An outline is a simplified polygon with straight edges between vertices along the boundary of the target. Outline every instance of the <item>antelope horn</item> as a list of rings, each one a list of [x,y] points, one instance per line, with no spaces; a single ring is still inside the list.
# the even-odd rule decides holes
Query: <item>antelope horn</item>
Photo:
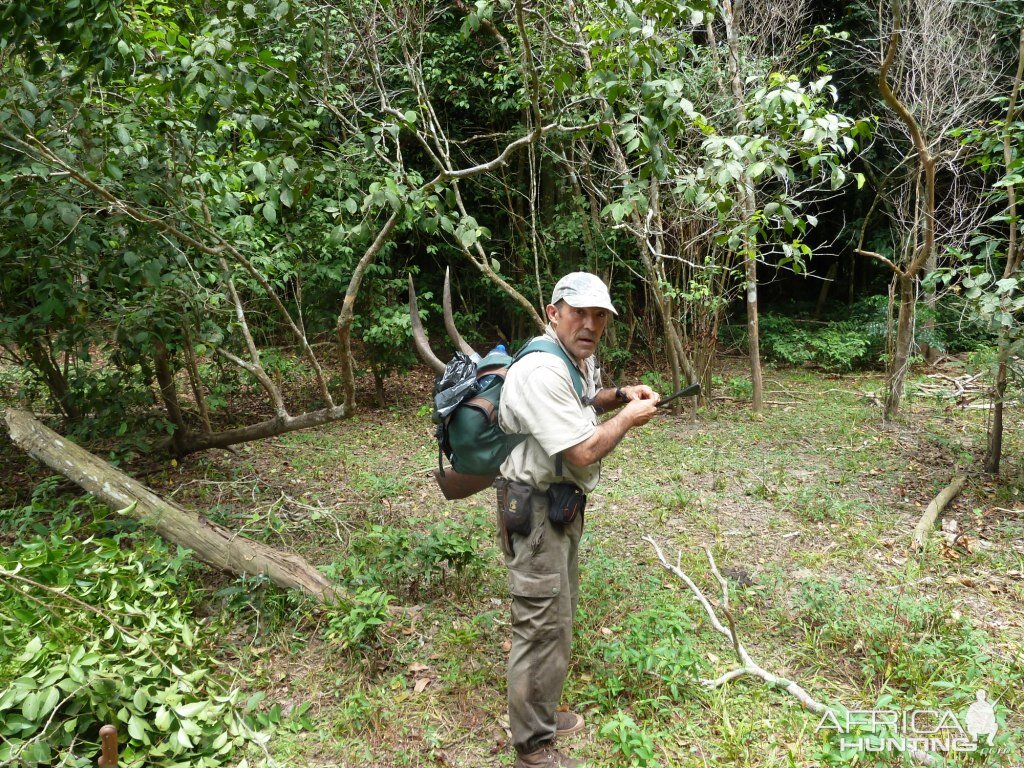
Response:
[[[446,366],[432,351],[418,314],[418,308],[412,276],[409,273],[409,305],[411,324],[415,348],[424,363],[439,375],[444,373]]]
[[[445,326],[450,338],[454,341],[461,351],[470,357],[474,362],[478,362],[481,357],[461,336],[455,325],[452,313],[452,307],[450,287],[450,268],[446,268],[445,279],[443,293],[443,309]]]

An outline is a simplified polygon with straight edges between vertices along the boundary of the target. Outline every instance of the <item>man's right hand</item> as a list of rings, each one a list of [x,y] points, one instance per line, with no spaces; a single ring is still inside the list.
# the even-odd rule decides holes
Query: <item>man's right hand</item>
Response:
[[[586,466],[603,458],[618,444],[629,429],[646,424],[657,411],[656,406],[660,399],[659,395],[648,387],[644,386],[628,391],[633,388],[625,388],[630,398],[626,405],[611,418],[598,425],[594,433],[586,440],[565,450],[563,455],[567,461],[578,466]]]
[[[621,418],[628,419],[630,428],[646,424],[653,416],[657,411],[657,398],[649,399],[632,399],[625,405],[619,415]]]

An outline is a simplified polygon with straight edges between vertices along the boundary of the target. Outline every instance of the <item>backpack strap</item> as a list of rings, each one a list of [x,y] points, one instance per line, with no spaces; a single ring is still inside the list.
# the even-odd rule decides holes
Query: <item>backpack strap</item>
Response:
[[[515,355],[513,362],[517,361],[526,355],[535,352],[545,352],[555,355],[564,361],[575,391],[582,401],[584,394],[582,376],[579,370],[560,345],[551,339],[541,337],[533,339]]]
[[[582,375],[577,367],[564,350],[557,342],[545,337],[532,339],[514,356],[513,363],[519,360],[526,355],[535,352],[545,352],[555,355],[564,361],[575,391],[578,397],[585,402]],[[555,472],[558,477],[563,477],[563,465],[561,451],[555,457]]]

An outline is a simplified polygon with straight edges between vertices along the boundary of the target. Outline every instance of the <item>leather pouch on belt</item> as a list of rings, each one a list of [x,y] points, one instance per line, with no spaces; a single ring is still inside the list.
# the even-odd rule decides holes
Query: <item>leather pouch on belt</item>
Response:
[[[534,489],[526,484],[514,481],[507,481],[504,491],[503,518],[504,527],[508,534],[516,533],[526,537],[530,534],[532,526],[531,522],[532,508],[531,497]]]
[[[564,525],[573,521],[579,515],[584,513],[587,497],[580,488],[570,483],[552,483],[547,492],[549,502],[548,517],[551,522]]]

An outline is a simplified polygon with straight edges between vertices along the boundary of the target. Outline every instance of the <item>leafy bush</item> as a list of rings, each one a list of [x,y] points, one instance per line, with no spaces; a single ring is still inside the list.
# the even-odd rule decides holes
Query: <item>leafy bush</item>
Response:
[[[374,525],[366,532],[353,538],[349,556],[330,570],[340,578],[356,586],[378,586],[389,592],[419,599],[426,593],[436,592],[447,587],[449,577],[460,579],[479,572],[486,562],[483,553],[491,540],[491,521],[488,515],[478,511],[468,515],[463,521],[447,519],[428,524],[416,519],[409,519],[406,525]]]
[[[753,384],[749,378],[741,376],[737,376],[729,379],[725,386],[725,390],[729,396],[739,400],[744,400],[752,398],[753,390]]]
[[[766,360],[797,366],[812,362],[813,354],[810,345],[810,336],[806,331],[797,328],[793,321],[785,316],[766,313],[759,318],[759,328],[762,352]]]
[[[871,346],[870,338],[859,329],[842,323],[824,329],[810,337],[809,342],[813,359],[823,370],[847,372],[868,362],[867,355]]]
[[[376,644],[378,637],[378,629],[389,620],[388,606],[393,600],[392,596],[374,587],[368,587],[357,591],[351,603],[333,610],[328,622],[327,639],[339,641],[343,649],[354,648],[371,648]]]
[[[49,535],[26,538],[0,555],[0,764],[89,766],[96,765],[99,727],[110,722],[120,731],[122,766],[190,765],[211,767],[233,762],[237,750],[249,742],[267,739],[241,703],[241,692],[217,681],[214,662],[201,650],[205,630],[191,617],[188,581],[180,576],[186,556],[184,549],[173,552],[157,540],[138,548],[128,547],[122,537],[76,540],[70,533],[82,527],[74,518],[63,518]]]
[[[605,709],[612,710],[620,706],[625,696],[636,706],[652,708],[672,707],[692,690],[696,683],[702,660],[693,643],[694,624],[679,607],[655,605],[628,615],[621,626],[610,630],[612,634],[601,636],[580,655],[594,667],[588,671],[593,680],[585,694]]]
[[[768,361],[792,365],[813,364],[826,371],[846,372],[876,363],[884,348],[885,323],[883,318],[880,326],[870,323],[852,321],[840,321],[822,325],[802,325],[788,317],[767,313],[760,318],[761,348],[763,358]]]
[[[841,658],[859,667],[867,685],[882,683],[912,691],[932,685],[938,680],[961,683],[965,689],[990,672],[984,671],[984,635],[972,628],[967,620],[954,613],[951,603],[928,599],[914,599],[893,591],[879,591],[866,584],[854,584],[844,588],[836,580],[802,583],[794,618],[816,650],[832,659]]]
[[[621,712],[616,714],[599,728],[599,735],[604,738],[609,739],[626,760],[628,766],[637,766],[643,768],[656,768],[661,765],[655,759],[655,742],[653,737],[641,729],[635,721],[626,714]]]

